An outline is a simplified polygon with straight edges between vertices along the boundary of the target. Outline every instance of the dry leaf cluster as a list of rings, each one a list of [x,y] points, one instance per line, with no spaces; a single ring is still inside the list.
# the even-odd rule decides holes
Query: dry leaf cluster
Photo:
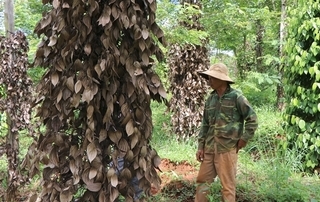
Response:
[[[169,57],[170,76],[169,74],[170,85],[169,89],[172,93],[172,97],[170,100],[170,110],[172,111],[172,115],[171,119],[173,131],[177,135],[179,139],[185,140],[192,136],[197,135],[197,131],[200,127],[204,105],[205,97],[207,93],[207,82],[196,72],[207,70],[209,63],[206,47],[188,44],[183,47],[178,44],[170,46]]]
[[[0,86],[3,88],[4,92],[0,92],[0,113],[5,112],[7,117],[8,131],[6,139],[6,145],[4,146],[0,145],[0,147],[4,147],[6,152],[8,164],[8,177],[7,200],[15,196],[17,188],[23,180],[19,170],[19,161],[18,157],[19,149],[19,131],[26,129],[31,130],[30,120],[31,114],[31,100],[32,96],[31,92],[32,88],[32,80],[27,76],[28,58],[27,54],[28,50],[28,44],[25,35],[21,32],[14,33],[8,33],[7,37],[0,36]]]
[[[30,120],[30,108],[31,93],[32,83],[31,79],[27,76],[28,60],[27,51],[28,53],[28,44],[25,35],[21,32],[11,34],[7,37],[0,36],[0,62],[0,85],[4,87],[7,95],[0,97],[0,107],[1,111],[6,111],[11,116],[11,121],[15,123],[15,127],[11,128],[11,132],[16,132],[29,126]]]
[[[45,126],[45,131],[40,135],[37,147],[38,152],[37,157],[44,166],[42,184],[43,188],[40,197],[42,201],[72,201],[75,193],[82,187],[86,192],[77,199],[81,201],[105,201],[112,202],[121,194],[129,201],[133,201],[134,190],[131,181],[133,175],[138,178],[140,186],[148,196],[152,183],[155,187],[160,185],[160,179],[156,171],[161,161],[157,153],[149,144],[152,131],[152,121],[150,105],[151,98],[160,101],[165,100],[166,92],[158,76],[153,70],[152,64],[154,54],[159,61],[163,57],[162,52],[156,44],[155,39],[164,44],[163,32],[155,22],[156,0],[113,0],[109,1],[103,0],[43,0],[43,4],[52,4],[52,10],[45,14],[40,22],[36,25],[35,32],[43,38],[38,48],[33,66],[45,67],[47,71],[38,86],[38,98],[34,103],[39,105],[37,115]],[[125,165],[118,176],[116,170],[117,158],[124,158]]]
[[[205,96],[207,93],[207,82],[196,72],[207,70],[209,65],[208,51],[205,46],[205,39],[202,45],[187,44],[185,45],[174,44],[170,47],[169,54],[169,64],[170,72],[169,77],[170,85],[169,89],[172,93],[172,97],[170,101],[170,109],[172,113],[171,119],[173,132],[177,134],[177,138],[181,140],[185,140],[192,136],[197,135],[197,131],[201,124],[203,109],[204,108]],[[200,22],[201,14],[188,15],[186,12],[188,19],[179,21],[180,25],[186,27],[187,29],[204,30]],[[191,6],[196,9],[202,7],[198,1],[183,1],[184,6]]]

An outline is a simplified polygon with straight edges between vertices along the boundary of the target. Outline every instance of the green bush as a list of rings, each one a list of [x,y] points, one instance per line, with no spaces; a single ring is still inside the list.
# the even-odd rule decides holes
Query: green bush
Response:
[[[286,94],[286,100],[287,104],[284,118],[286,122],[286,129],[287,137],[283,144],[283,150],[291,149],[295,147],[300,150],[308,149],[302,161],[304,165],[304,171],[313,172],[314,168],[320,165],[320,112],[319,96],[320,90],[320,70],[319,72],[320,64],[320,46],[319,39],[320,35],[319,24],[319,13],[320,1],[308,0],[310,1],[297,1],[298,5],[289,7],[288,12],[288,21],[287,32],[288,38],[285,47],[285,58],[283,58],[285,88]]]
[[[258,117],[258,128],[255,133],[255,135],[245,148],[245,150],[249,152],[260,153],[272,153],[277,149],[280,139],[284,137],[283,122],[281,113],[276,110],[272,107],[266,105],[258,108],[254,107]]]
[[[235,87],[242,91],[252,105],[256,106],[260,106],[269,105],[271,106],[276,104],[276,89],[277,85],[280,81],[279,77],[274,75],[270,75],[265,73],[251,72],[246,73],[246,78],[242,81],[237,81],[235,85]]]

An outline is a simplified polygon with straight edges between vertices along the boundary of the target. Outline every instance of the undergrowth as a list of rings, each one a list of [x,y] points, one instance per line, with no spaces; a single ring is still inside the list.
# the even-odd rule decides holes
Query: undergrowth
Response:
[[[237,202],[300,202],[313,202],[320,201],[320,180],[318,175],[314,174],[307,174],[303,172],[301,162],[304,152],[302,151],[293,149],[282,152],[278,151],[278,143],[285,138],[285,134],[282,128],[282,121],[281,114],[271,107],[267,106],[261,106],[255,109],[259,118],[259,127],[253,139],[244,150],[241,150],[239,154],[236,196],[237,194]],[[182,143],[176,140],[176,137],[170,133],[170,115],[163,104],[153,103],[153,110],[154,130],[152,142],[153,147],[157,150],[161,157],[171,159],[178,162],[189,161],[196,166],[198,165],[195,159],[195,155],[197,142],[195,138]],[[221,186],[218,180],[211,185],[211,193],[208,197],[210,202],[221,201]],[[148,201],[172,201],[171,193],[162,192],[154,198]],[[195,183],[193,187],[184,191],[195,194]]]

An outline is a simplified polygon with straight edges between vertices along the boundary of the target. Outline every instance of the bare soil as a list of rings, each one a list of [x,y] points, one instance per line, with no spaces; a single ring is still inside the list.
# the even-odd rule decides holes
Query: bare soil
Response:
[[[162,181],[161,188],[160,190],[153,189],[153,195],[159,194],[163,194],[169,198],[173,201],[181,200],[185,202],[194,202],[195,186],[195,181],[198,171],[195,167],[186,161],[177,163],[172,161],[168,159],[162,159],[161,163],[159,167],[160,167],[159,175]]]

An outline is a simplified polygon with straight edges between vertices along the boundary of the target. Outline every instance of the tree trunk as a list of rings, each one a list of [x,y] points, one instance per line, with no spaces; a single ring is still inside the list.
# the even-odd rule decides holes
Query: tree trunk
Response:
[[[286,25],[285,23],[286,15],[286,0],[281,0],[281,13],[280,32],[280,37],[279,54],[280,58],[282,58],[284,53],[283,47],[285,35],[286,35],[285,29]],[[281,83],[277,85],[277,106],[278,110],[282,111],[284,108],[284,91],[283,86]],[[278,65],[278,70],[280,78],[282,78],[283,72],[283,68],[280,63],[279,67]]]
[[[255,47],[256,57],[256,61],[257,67],[256,67],[258,72],[263,73],[264,71],[264,69],[262,64],[263,46],[262,48],[263,40],[264,26],[262,25],[261,20],[257,20],[256,23],[257,28],[256,37],[256,43]]]
[[[6,34],[8,37],[8,32],[14,33],[14,11],[13,0],[5,0],[4,11],[4,22],[5,26]]]
[[[19,175],[18,168],[18,155],[19,147],[18,132],[11,129],[16,128],[15,125],[14,121],[12,121],[9,113],[8,112],[6,113],[7,117],[8,132],[6,140],[6,152],[8,163],[8,175],[6,197],[6,201],[8,202],[15,201],[16,199],[16,195],[18,184]],[[5,0],[4,11],[4,18],[6,34],[7,38],[10,34],[14,32],[14,11],[13,0]],[[14,60],[14,55],[12,55],[12,56],[11,65]]]
[[[16,131],[11,131],[12,128],[17,128],[13,125],[15,124],[10,118],[8,113],[7,112],[7,116],[8,132],[6,142],[6,151],[8,163],[8,181],[6,195],[6,201],[8,202],[12,202],[16,201],[16,197],[19,183],[19,161],[18,157],[19,149],[19,143],[18,132]]]

